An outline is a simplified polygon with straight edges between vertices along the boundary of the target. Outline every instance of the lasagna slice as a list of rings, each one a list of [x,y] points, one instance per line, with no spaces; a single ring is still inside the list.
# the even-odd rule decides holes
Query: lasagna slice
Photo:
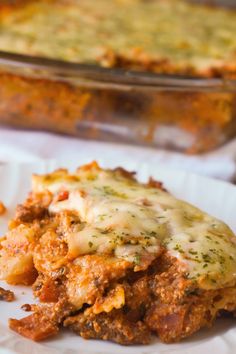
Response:
[[[62,326],[68,327],[84,338],[93,338],[114,341],[124,345],[149,343],[153,333],[166,343],[178,341],[205,327],[211,326],[215,318],[223,312],[235,313],[236,307],[236,238],[232,231],[222,222],[191,205],[174,197],[163,188],[161,184],[151,179],[147,184],[141,184],[135,179],[133,174],[119,168],[113,170],[101,169],[96,162],[81,167],[72,175],[64,168],[43,176],[33,175],[32,191],[25,202],[17,207],[15,218],[9,222],[9,232],[1,239],[0,276],[10,284],[31,284],[35,295],[39,300],[38,305],[24,306],[33,313],[22,319],[10,319],[9,324],[11,329],[33,340],[40,340],[56,334]]]

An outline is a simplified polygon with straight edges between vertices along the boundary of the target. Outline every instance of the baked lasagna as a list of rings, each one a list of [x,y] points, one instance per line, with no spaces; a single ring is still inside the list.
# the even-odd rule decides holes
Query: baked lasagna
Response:
[[[165,73],[212,76],[236,75],[236,11],[210,7],[183,0],[98,0],[19,0],[10,2],[5,0],[0,7],[1,14],[0,19],[0,50],[17,53],[83,63],[97,64],[102,66],[127,68]]]
[[[10,328],[22,335],[34,340],[40,340],[56,334],[62,326],[68,327],[84,338],[93,338],[113,341],[125,345],[150,343],[151,334],[155,334],[164,342],[168,343],[178,341],[192,334],[201,328],[211,326],[215,318],[224,312],[234,313],[236,309],[236,238],[232,231],[222,222],[186,202],[177,199],[164,189],[162,184],[152,179],[146,184],[141,184],[135,179],[134,174],[120,168],[112,170],[103,169],[94,162],[79,168],[72,174],[62,168],[50,174],[33,176],[32,190],[25,202],[17,207],[15,218],[9,222],[9,230],[1,241],[0,276],[10,284],[32,285],[34,293],[39,300],[37,305],[25,305],[25,309],[33,313],[22,319],[9,319]]]
[[[202,153],[218,147],[236,135],[236,97],[234,85],[230,78],[236,78],[236,11],[217,7],[202,5],[186,0],[7,0],[0,0],[0,101],[0,123],[18,128],[44,130],[92,139],[124,142],[156,146],[191,153]],[[110,69],[100,71],[102,67],[164,74],[164,78],[153,79],[149,74],[140,85],[140,74],[124,75],[125,84],[121,76],[113,76]],[[44,63],[40,70],[32,66],[32,59],[18,58],[11,54],[6,56],[2,51],[28,55],[39,58],[57,59],[67,62],[66,66],[54,62]],[[200,83],[193,80],[168,80],[165,74],[184,75],[191,78],[197,76],[202,78],[215,77],[222,77],[228,80],[213,81],[204,80]],[[68,64],[72,62],[82,64],[81,70],[75,70]],[[88,72],[91,79],[87,80]]]

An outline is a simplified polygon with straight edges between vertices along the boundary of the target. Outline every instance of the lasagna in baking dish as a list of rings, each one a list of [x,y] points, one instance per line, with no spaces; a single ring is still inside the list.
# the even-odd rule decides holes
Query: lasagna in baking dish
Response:
[[[120,168],[112,170],[100,168],[96,162],[78,168],[73,175],[63,168],[45,176],[34,175],[31,193],[23,204],[18,206],[15,217],[9,224],[9,230],[1,241],[0,276],[10,284],[19,284],[32,285],[35,296],[39,299],[39,304],[24,306],[33,313],[22,319],[9,319],[10,328],[23,335],[36,341],[56,334],[62,326],[68,327],[84,338],[93,338],[114,341],[121,344],[144,344],[150,342],[153,333],[166,343],[177,341],[192,334],[201,328],[211,326],[215,318],[224,311],[232,313],[236,312],[236,239],[232,231],[222,222],[187,203],[177,199],[164,189],[162,184],[151,179],[147,184],[141,184],[135,179],[134,174]]]
[[[2,5],[2,15],[0,15],[0,50],[77,62],[97,64],[110,67],[120,67],[166,73],[196,74],[207,76],[236,75],[236,11],[194,4],[184,0],[98,0],[19,0],[9,4],[16,6],[6,6],[7,0]]]

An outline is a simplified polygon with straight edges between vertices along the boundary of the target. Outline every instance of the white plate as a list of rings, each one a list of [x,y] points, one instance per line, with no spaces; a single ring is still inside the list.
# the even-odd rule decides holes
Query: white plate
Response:
[[[12,303],[1,302],[0,331],[0,353],[39,354],[48,354],[61,353],[72,354],[76,353],[83,354],[116,354],[120,353],[127,354],[160,354],[164,353],[185,354],[207,354],[211,352],[215,354],[232,354],[236,347],[236,320],[223,318],[218,320],[212,329],[201,331],[192,337],[177,344],[166,345],[161,343],[156,338],[151,345],[125,347],[115,344],[101,341],[89,340],[84,340],[70,332],[62,331],[56,338],[39,343],[35,343],[18,335],[7,328],[7,318],[12,317],[20,318],[27,314],[20,309],[21,304],[33,302],[31,290],[25,287],[9,287],[1,281],[0,285],[14,290],[17,300]],[[236,233],[236,220],[235,216],[236,204],[236,187],[226,183],[175,170],[168,169],[148,163],[140,163],[138,159],[128,163],[124,160],[123,166],[129,169],[138,171],[138,178],[143,181],[151,175],[155,178],[164,182],[166,187],[175,195],[194,204],[209,213],[224,220]],[[0,166],[0,198],[8,208],[7,215],[0,218],[0,230],[2,234],[7,228],[7,220],[13,215],[15,206],[18,202],[23,201],[30,188],[30,177],[33,172],[42,173],[50,171],[59,166],[54,162],[46,162],[42,161],[35,164],[12,164]],[[103,167],[114,167],[118,161],[101,160]],[[82,161],[67,163],[63,165],[70,168],[74,168]]]

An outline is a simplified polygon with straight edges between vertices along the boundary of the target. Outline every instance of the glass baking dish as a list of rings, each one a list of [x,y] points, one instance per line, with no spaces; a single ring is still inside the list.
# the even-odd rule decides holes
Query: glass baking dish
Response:
[[[185,77],[126,71],[121,69],[109,69],[96,66],[70,63],[42,58],[36,58],[4,52],[0,52],[0,124],[20,128],[52,131],[84,138],[146,145],[177,150],[189,153],[202,153],[218,147],[236,135],[236,81],[228,79],[190,78]]]

